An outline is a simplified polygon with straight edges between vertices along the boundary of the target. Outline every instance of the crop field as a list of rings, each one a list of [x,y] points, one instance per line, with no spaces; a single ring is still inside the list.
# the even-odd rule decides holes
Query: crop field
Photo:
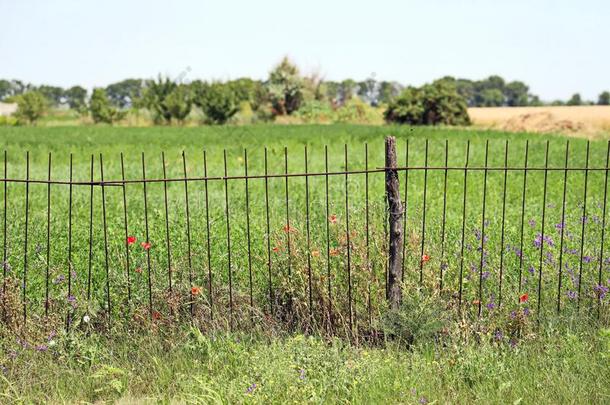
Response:
[[[555,106],[533,107],[499,107],[469,108],[468,112],[474,124],[479,127],[490,128],[515,132],[524,131],[541,133],[558,132],[588,137],[607,138],[610,131],[610,106]]]
[[[605,314],[604,289],[608,273],[607,250],[601,252],[606,171],[595,170],[585,171],[550,170],[546,171],[528,171],[523,199],[525,145],[529,138],[528,168],[544,168],[547,140],[549,147],[548,168],[564,168],[566,156],[566,138],[450,129],[346,126],[256,126],[248,127],[160,128],[75,127],[71,128],[2,128],[0,135],[7,154],[8,179],[23,179],[26,175],[26,151],[29,151],[29,179],[47,180],[51,152],[53,180],[69,180],[71,153],[73,182],[90,182],[93,157],[93,178],[100,181],[102,153],[104,181],[121,180],[121,152],[126,180],[142,180],[142,152],[147,179],[173,178],[181,181],[146,183],[147,236],[142,182],[126,183],[124,207],[122,187],[109,185],[102,187],[73,184],[70,210],[70,186],[63,184],[50,185],[50,213],[48,208],[49,188],[46,184],[29,184],[27,256],[25,252],[25,183],[7,183],[6,282],[14,296],[15,312],[36,318],[48,313],[79,320],[85,313],[116,318],[150,315],[162,320],[192,317],[204,325],[240,328],[264,324],[270,318],[307,328],[334,325],[341,330],[369,331],[384,308],[387,252],[383,172],[328,175],[328,213],[326,195],[327,176],[280,177],[264,178],[248,178],[248,201],[245,179],[231,178],[225,183],[224,151],[228,176],[244,176],[246,167],[250,176],[265,174],[264,153],[267,146],[267,174],[301,173],[305,171],[304,149],[307,145],[307,171],[316,174],[326,172],[325,147],[328,151],[328,172],[365,169],[365,149],[370,170],[384,167],[383,137],[390,134],[397,136],[399,161],[405,163],[407,140],[409,144],[409,172],[401,171],[401,199],[407,194],[404,274],[406,289],[422,286],[471,316],[495,312],[501,304],[506,311],[522,309],[540,316],[586,308],[592,314]],[[585,168],[588,142],[570,138],[568,167]],[[600,169],[606,166],[607,142],[591,141],[588,167]],[[464,188],[467,139],[470,143],[468,162],[470,168],[484,168],[488,141],[487,167],[503,168],[508,143],[505,193],[505,170],[471,170]],[[188,218],[186,214],[185,163],[188,182]],[[518,304],[518,297],[528,293],[528,302]],[[564,175],[568,180],[563,213]],[[207,186],[204,178],[204,149],[206,154]],[[445,158],[449,167],[445,192]],[[126,237],[135,237],[134,243],[126,244]],[[150,241],[148,251],[140,243]],[[486,207],[483,218],[483,189]]]

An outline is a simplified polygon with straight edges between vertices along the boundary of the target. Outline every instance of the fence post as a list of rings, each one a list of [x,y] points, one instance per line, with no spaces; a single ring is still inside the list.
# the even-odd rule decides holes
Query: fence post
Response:
[[[387,298],[391,309],[398,309],[402,299],[401,283],[402,275],[402,248],[403,242],[402,225],[403,209],[400,197],[398,171],[392,168],[397,168],[396,143],[396,139],[392,135],[385,138],[385,183],[389,214],[389,233],[388,286],[388,294]]]

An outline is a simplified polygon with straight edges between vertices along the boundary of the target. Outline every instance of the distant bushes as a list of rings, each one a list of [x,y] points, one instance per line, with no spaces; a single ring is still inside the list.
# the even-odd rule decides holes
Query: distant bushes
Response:
[[[112,105],[109,100],[105,89],[101,88],[97,88],[93,90],[90,102],[89,108],[92,118],[95,123],[104,123],[111,124],[124,118],[127,112],[119,110]]]
[[[466,100],[457,91],[455,86],[448,82],[441,80],[418,88],[414,87],[409,87],[404,90],[397,99],[391,102],[384,113],[385,120],[389,123],[416,125],[469,125],[470,121],[467,110]]]
[[[43,95],[43,94],[37,91],[30,91],[15,97],[18,107],[15,116],[20,123],[24,123],[35,124],[38,119],[41,118],[48,108],[48,100]]]

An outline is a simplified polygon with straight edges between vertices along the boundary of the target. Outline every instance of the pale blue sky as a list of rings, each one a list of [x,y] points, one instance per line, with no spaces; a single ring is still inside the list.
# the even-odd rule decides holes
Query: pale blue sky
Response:
[[[306,73],[317,72],[327,79],[364,79],[374,74],[377,79],[396,80],[404,84],[419,84],[447,75],[477,79],[498,73],[509,80],[520,79],[529,84],[532,91],[544,99],[567,98],[578,90],[586,99],[595,99],[602,90],[610,89],[610,2],[601,0],[514,0],[510,1],[454,0],[403,1],[379,0],[365,2],[320,0],[298,1],[263,0],[259,1],[206,1],[105,0],[96,2],[80,0],[0,0],[0,78],[17,78],[38,84],[100,86],[129,77],[152,77],[160,73],[186,79],[226,79],[244,76],[264,78],[273,64],[286,54],[295,60]]]

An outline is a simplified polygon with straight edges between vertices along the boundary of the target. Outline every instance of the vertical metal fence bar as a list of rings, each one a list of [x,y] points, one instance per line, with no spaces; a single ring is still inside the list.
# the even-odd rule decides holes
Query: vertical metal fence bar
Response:
[[[547,139],[546,145],[544,178],[542,211],[541,228],[540,250],[539,263],[538,286],[537,299],[537,318],[540,319],[540,314],[542,295],[542,284],[543,262],[544,243],[545,237],[545,224],[546,206],[547,188],[548,166],[549,146],[549,142]]]
[[[558,277],[557,306],[556,310],[559,315],[561,307],[562,278],[563,276],[563,258],[564,242],[565,214],[566,206],[567,184],[568,171],[569,153],[569,140],[566,141],[566,143],[563,186],[562,209],[561,219],[559,260]]]
[[[527,183],[528,163],[529,144],[529,140],[526,140],[524,165],[523,176],[522,204],[521,211],[520,236],[519,262],[518,292],[520,294],[522,287],[523,256],[524,234],[525,215]],[[519,298],[517,296],[517,301]]]
[[[483,291],[482,285],[483,281],[483,269],[484,263],[485,249],[486,207],[487,183],[488,166],[488,162],[489,140],[486,140],[485,151],[485,167],[484,172],[483,195],[482,207],[481,226],[481,236],[479,272],[478,301],[478,316],[481,316],[482,309]]]
[[[4,154],[4,194],[3,198],[4,202],[3,207],[3,255],[3,300],[6,292],[6,275],[8,266],[7,249],[7,202],[8,186],[7,178],[8,180],[7,163],[7,152],[5,149]]]
[[[73,266],[72,265],[72,213],[73,191],[73,155],[74,154],[70,153],[69,174],[69,206],[68,241],[68,267],[67,271],[68,285],[68,292],[67,296],[70,297],[72,293],[71,292],[71,275]],[[69,310],[66,317],[66,330],[68,330],[71,323],[71,313]]]
[[[169,218],[167,192],[167,186],[166,165],[165,161],[164,152],[162,152],[163,183],[164,189],[164,198],[165,220],[166,240],[167,266],[168,280],[168,284],[170,296],[172,295],[173,288],[172,287],[172,279],[171,256],[170,234],[169,227]],[[170,313],[174,312],[173,311],[170,306]]]
[[[354,325],[354,315],[355,317],[352,301],[353,301],[352,292],[351,263],[351,246],[349,220],[349,198],[348,175],[348,151],[347,144],[344,145],[345,161],[345,201],[346,223],[346,232],[347,254],[347,263],[348,297],[349,325],[350,331],[353,335]]]
[[[502,290],[503,276],[505,248],[505,224],[506,202],[507,184],[508,164],[508,160],[509,142],[510,141],[506,140],[505,145],[504,168],[503,192],[502,205],[501,232],[500,257],[499,282],[499,291],[498,306],[501,307],[502,303]]]
[[[232,274],[231,251],[230,226],[229,193],[228,189],[226,148],[223,152],[224,160],[224,177],[225,199],[226,230],[227,232],[227,244],[228,266],[229,294],[230,330],[233,331],[233,283]]]
[[[272,277],[271,241],[270,218],[269,211],[269,207],[268,166],[268,158],[267,149],[265,146],[264,153],[264,162],[265,196],[266,230],[267,252],[268,276],[269,299],[270,313],[273,317],[274,309],[273,303],[274,299]]]
[[[103,224],[104,246],[105,267],[106,275],[106,293],[109,322],[112,320],[112,308],[111,303],[110,282],[109,259],[107,231],[107,217],[106,210],[105,189],[104,180],[103,161],[103,157],[100,153],[100,177],[102,184],[101,183],[102,204]]]
[[[124,222],[124,228],[126,263],[127,292],[127,301],[129,305],[131,298],[131,290],[130,267],[130,259],[128,239],[129,238],[128,227],[127,201],[126,194],[125,172],[124,167],[124,159],[122,151],[120,154],[121,168],[121,177],[123,182],[122,187],[123,206]]]
[[[407,168],[405,171],[405,186],[404,190],[405,196],[404,204],[403,221],[403,241],[402,264],[402,277],[401,282],[404,281],[405,267],[406,250],[407,236],[406,232],[407,226],[408,200],[408,185],[409,169],[408,171],[409,163],[409,140],[408,137],[406,141],[405,162],[405,167]]]
[[[460,261],[459,284],[459,291],[458,295],[459,303],[458,309],[461,314],[462,301],[463,283],[464,248],[465,236],[466,214],[467,188],[467,183],[468,167],[470,144],[470,140],[468,140],[467,143],[464,171],[463,203],[462,214],[462,227],[461,240]]]
[[[422,285],[423,281],[423,271],[425,248],[425,243],[426,215],[427,192],[428,172],[428,152],[429,140],[426,138],[425,145],[424,186],[423,195],[422,218],[422,236],[419,269],[419,284]]]
[[[586,158],[584,178],[584,188],[583,205],[581,223],[581,233],[580,256],[578,285],[577,306],[580,310],[581,294],[582,279],[583,265],[584,249],[585,241],[585,225],[588,219],[586,215],[587,201],[588,172],[589,164],[590,141],[588,139],[587,143],[586,154]]]
[[[328,147],[329,146],[325,145],[325,191],[326,213],[326,240],[327,262],[327,276],[328,304],[329,328],[332,333],[333,327],[332,304],[331,275],[330,236],[330,221],[331,217],[329,205],[329,178],[328,171],[329,173],[328,158]]]
[[[448,164],[448,141],[446,138],[445,143],[444,178],[443,187],[443,203],[441,237],[441,256],[439,272],[439,291],[442,291],[443,287],[443,275],[446,264],[445,259],[445,250],[446,214],[447,198]]]
[[[206,239],[207,247],[206,252],[207,256],[208,276],[208,296],[210,308],[210,321],[213,321],[214,317],[213,306],[212,271],[211,260],[211,250],[210,231],[209,208],[209,193],[208,189],[207,168],[207,154],[205,150],[203,152],[204,174],[205,179],[204,182],[205,206],[206,230]]]
[[[92,153],[91,157],[90,170],[90,199],[89,234],[89,247],[88,266],[87,289],[87,300],[89,301],[91,297],[91,291],[93,256],[93,222],[94,200],[94,187],[93,183],[94,177],[94,156]]]
[[[145,160],[145,155],[142,151],[142,173],[143,187],[144,209],[145,231],[146,240],[146,244],[150,244],[148,216],[147,189],[146,177]],[[148,284],[149,311],[149,315],[152,320],[153,318],[152,286],[151,262],[150,257],[150,251],[149,247],[146,251],[147,262]]]
[[[286,222],[285,229],[287,245],[287,262],[288,276],[290,277],[292,272],[291,265],[291,239],[290,235],[291,231],[290,223],[289,208],[289,187],[288,176],[285,176],[285,202],[286,218]],[[288,160],[287,147],[284,147],[284,158],[285,174],[288,175]]]
[[[310,225],[310,214],[309,187],[309,176],[307,176],[308,172],[308,158],[307,145],[305,145],[304,150],[305,183],[305,194],[306,216],[307,261],[308,284],[309,306],[309,313],[310,323],[314,322],[313,321],[313,299],[312,280],[311,257]]]
[[[24,241],[24,262],[23,285],[23,295],[22,299],[23,303],[23,316],[24,326],[27,319],[27,278],[28,262],[27,258],[28,248],[28,236],[29,214],[29,173],[30,169],[29,154],[29,150],[26,153],[26,163],[25,204],[25,218]]]
[[[192,257],[191,242],[190,212],[189,207],[189,196],[188,189],[187,172],[187,168],[185,152],[182,152],[183,168],[184,179],[185,201],[185,207],[187,239],[187,255],[189,276],[190,298],[190,309],[191,319],[194,315],[194,302],[193,279]]]
[[[250,305],[250,319],[252,324],[254,324],[254,312],[253,289],[252,261],[251,254],[251,243],[250,220],[250,203],[249,192],[248,169],[248,162],[247,149],[244,148],[244,163],[245,185],[246,211],[246,224],[247,244],[248,266],[249,285]]]
[[[51,202],[51,183],[52,157],[51,152],[49,152],[48,159],[48,179],[49,183],[47,185],[47,232],[46,255],[46,261],[45,284],[45,317],[49,316],[48,315],[49,305],[49,284],[50,262],[50,230]]]
[[[372,312],[371,289],[371,285],[375,277],[374,278],[375,273],[370,258],[370,220],[369,197],[369,176],[368,169],[369,171],[368,156],[368,144],[365,142],[365,220],[366,242],[366,266],[368,273],[369,280],[367,283],[367,301],[368,323],[369,329],[372,328]]]
[[[606,159],[604,182],[604,192],[602,214],[601,240],[600,247],[599,262],[598,281],[598,285],[601,285],[602,281],[603,258],[604,250],[604,244],[606,221],[607,192],[608,186],[608,171],[610,160],[610,141],[609,139],[607,148]],[[597,316],[599,320],[601,313],[601,292],[598,292],[597,300],[598,312]]]

